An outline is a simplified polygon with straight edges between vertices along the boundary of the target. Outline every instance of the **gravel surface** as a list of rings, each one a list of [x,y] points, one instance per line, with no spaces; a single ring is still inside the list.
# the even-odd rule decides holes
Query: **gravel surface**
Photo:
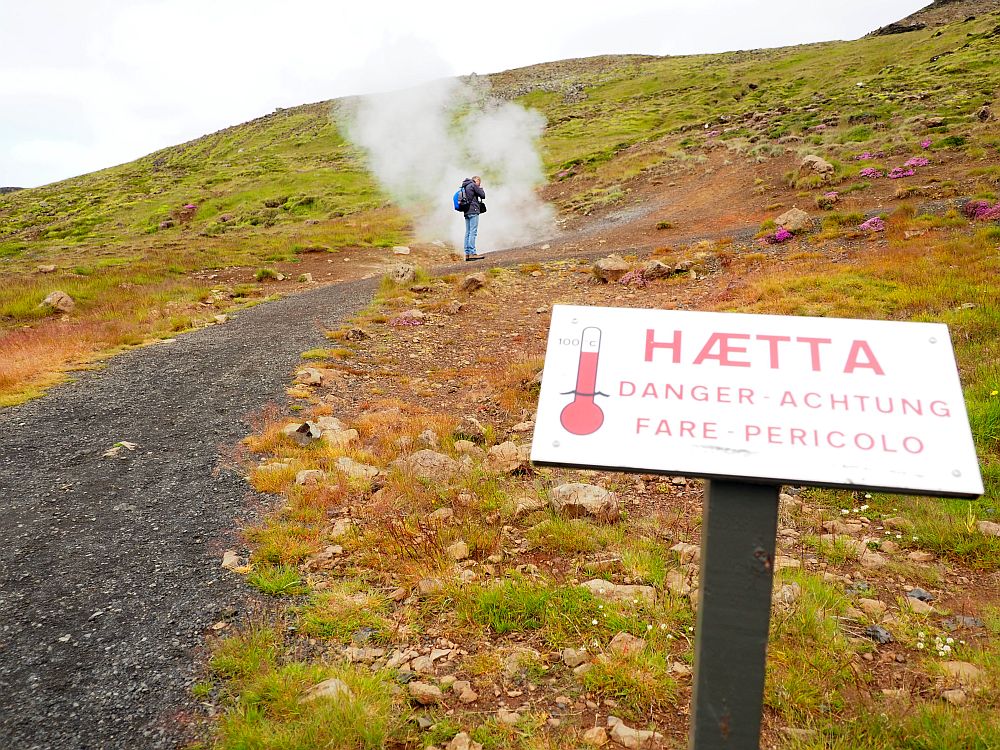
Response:
[[[226,323],[121,355],[40,400],[0,412],[0,747],[4,750],[83,748],[174,748],[190,739],[196,708],[190,692],[206,628],[246,606],[247,594],[239,578],[220,569],[221,551],[237,541],[235,530],[240,518],[258,502],[238,469],[227,468],[224,458],[249,431],[248,416],[269,402],[281,402],[300,352],[324,344],[322,331],[369,303],[375,282],[363,281],[325,287],[241,311]],[[139,446],[113,459],[102,455],[120,440]]]

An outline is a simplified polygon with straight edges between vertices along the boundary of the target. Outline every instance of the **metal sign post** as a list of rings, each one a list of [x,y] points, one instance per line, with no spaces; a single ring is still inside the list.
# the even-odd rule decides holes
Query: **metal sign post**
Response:
[[[690,476],[708,478],[702,527],[701,586],[695,645],[694,692],[690,744],[692,750],[738,750],[758,748],[774,567],[779,485],[790,484],[969,498],[981,496],[983,485],[947,326],[937,324],[555,305],[553,313],[530,458],[539,465]]]
[[[700,596],[697,618],[694,671],[693,706],[690,735],[690,750],[728,750],[758,747],[761,719],[778,513],[779,487],[712,480],[707,485],[703,512]]]

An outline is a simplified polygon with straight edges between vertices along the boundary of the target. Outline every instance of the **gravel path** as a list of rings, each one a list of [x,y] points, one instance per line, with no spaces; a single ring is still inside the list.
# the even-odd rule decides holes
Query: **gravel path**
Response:
[[[247,417],[268,402],[279,402],[301,352],[323,344],[322,327],[342,320],[369,302],[375,281],[361,281],[322,288],[238,312],[228,323],[178,337],[176,341],[127,352],[40,400],[0,412],[0,743],[3,750],[102,748],[173,748],[189,739],[194,706],[188,689],[207,627],[245,604],[245,590],[220,568],[221,552],[232,539],[239,519],[256,502],[241,473],[227,468],[222,458],[249,430]],[[120,458],[102,457],[119,440],[139,444]]]

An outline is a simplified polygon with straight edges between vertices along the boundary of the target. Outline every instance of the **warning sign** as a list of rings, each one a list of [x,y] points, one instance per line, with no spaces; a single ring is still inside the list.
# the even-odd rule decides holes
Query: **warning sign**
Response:
[[[532,451],[534,463],[670,473],[716,478],[882,490],[945,496],[972,497],[982,494],[983,487],[947,327],[941,324],[570,306],[554,306]]]

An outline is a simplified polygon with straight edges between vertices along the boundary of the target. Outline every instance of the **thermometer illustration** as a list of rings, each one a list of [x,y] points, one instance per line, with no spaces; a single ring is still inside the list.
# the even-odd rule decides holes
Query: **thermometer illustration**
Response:
[[[588,435],[595,432],[602,426],[604,419],[604,412],[595,402],[596,395],[607,395],[596,391],[596,382],[601,340],[601,329],[594,327],[587,327],[582,333],[577,377],[575,390],[565,393],[574,395],[573,401],[565,406],[560,415],[560,422],[567,431],[576,435]]]

